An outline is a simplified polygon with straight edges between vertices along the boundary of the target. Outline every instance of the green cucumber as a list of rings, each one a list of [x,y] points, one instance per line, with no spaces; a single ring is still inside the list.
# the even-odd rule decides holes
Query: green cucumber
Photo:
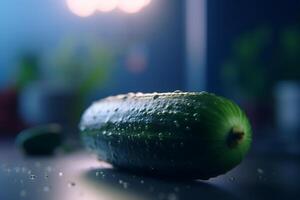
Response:
[[[194,179],[207,179],[225,173],[240,163],[250,148],[252,139],[251,126],[244,112],[234,103],[228,99],[205,92],[195,93],[179,92],[171,93],[157,93],[145,94],[141,93],[121,95],[106,98],[92,104],[83,114],[80,125],[81,136],[86,146],[96,152],[100,158],[112,164],[116,167],[138,172]]]

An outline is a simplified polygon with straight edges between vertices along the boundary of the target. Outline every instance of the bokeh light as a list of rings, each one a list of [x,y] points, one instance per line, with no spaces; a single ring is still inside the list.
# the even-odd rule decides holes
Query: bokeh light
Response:
[[[119,5],[118,5],[121,10],[127,13],[135,13],[139,12],[142,8],[149,4],[151,0],[119,0]]]
[[[95,11],[105,12],[109,12],[117,8],[118,8],[124,12],[127,13],[131,14],[136,13],[140,11],[152,1],[150,0],[66,0],[69,9],[76,15],[82,17],[86,17],[90,16],[95,13]]]
[[[117,9],[118,3],[120,1],[116,0],[97,0],[97,6],[96,4],[97,10],[104,12],[109,12],[115,9],[116,7]]]
[[[66,0],[68,8],[75,14],[78,16],[83,17],[87,17],[93,14],[96,10],[97,0]]]

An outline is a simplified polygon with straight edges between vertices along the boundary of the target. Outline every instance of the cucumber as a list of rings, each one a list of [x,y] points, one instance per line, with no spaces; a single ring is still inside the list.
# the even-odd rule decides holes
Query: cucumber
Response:
[[[94,103],[84,112],[79,126],[81,136],[85,145],[96,152],[100,158],[112,164],[117,168],[126,169],[132,171],[159,175],[192,179],[208,179],[225,173],[240,163],[250,148],[252,137],[251,126],[244,112],[234,103],[228,99],[205,92],[196,93],[175,91],[171,93],[153,93],[149,94],[133,93],[109,97]]]
[[[62,144],[62,127],[58,124],[48,124],[46,125],[42,125],[31,128],[24,130],[17,135],[16,142],[17,145],[25,154],[30,155],[48,155],[53,154],[54,150]]]

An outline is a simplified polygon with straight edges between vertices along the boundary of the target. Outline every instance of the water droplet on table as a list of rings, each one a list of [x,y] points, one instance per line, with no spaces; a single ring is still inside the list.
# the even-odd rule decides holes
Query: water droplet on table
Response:
[[[123,182],[123,188],[126,189],[128,188],[128,183],[127,182]]]
[[[71,188],[76,186],[76,183],[74,182],[68,182],[68,187]]]
[[[260,168],[257,168],[257,172],[260,174],[264,174],[264,170]]]
[[[29,178],[30,180],[34,180],[36,177],[36,175],[32,174],[30,174]]]
[[[25,191],[24,189],[20,191],[20,197],[25,197],[27,194],[26,189]]]
[[[48,186],[44,186],[43,189],[44,192],[49,192],[50,191],[50,187]]]
[[[48,172],[52,172],[52,170],[53,170],[51,166],[47,166],[46,169]]]

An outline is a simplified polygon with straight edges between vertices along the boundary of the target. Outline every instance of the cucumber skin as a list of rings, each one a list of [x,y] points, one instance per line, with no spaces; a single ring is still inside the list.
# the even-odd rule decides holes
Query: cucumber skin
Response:
[[[224,98],[206,92],[196,93],[192,93],[174,92],[176,93],[161,93],[143,94],[139,93],[135,94],[131,93],[107,98],[96,102],[86,110],[82,117],[80,127],[82,139],[87,147],[95,151],[104,160],[112,164],[116,167],[139,172],[196,179],[207,179],[225,173],[240,163],[250,147],[251,143],[251,128],[248,119],[242,110],[233,102]],[[229,148],[226,142],[228,134],[233,127],[239,127],[243,130],[245,134],[244,138],[238,146],[234,148]]]

